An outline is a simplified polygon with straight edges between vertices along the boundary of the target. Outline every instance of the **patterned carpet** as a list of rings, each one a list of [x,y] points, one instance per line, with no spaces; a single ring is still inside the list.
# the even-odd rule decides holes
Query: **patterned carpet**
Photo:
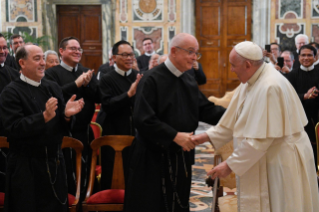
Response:
[[[212,190],[206,186],[205,181],[207,175],[205,174],[213,167],[214,155],[214,149],[212,149],[212,145],[208,142],[200,145],[196,147],[195,152],[195,165],[191,168],[193,169],[192,184],[190,200],[190,211],[209,212],[211,211],[212,195]]]
[[[190,211],[209,212],[211,211],[212,195],[212,190],[206,186],[205,181],[206,177],[207,177],[206,173],[213,167],[214,155],[214,150],[209,142],[205,142],[204,144],[198,145],[195,149],[195,163],[192,168],[193,169],[192,184],[190,200]],[[200,122],[197,131],[196,129],[196,134],[202,133],[207,130],[211,126]]]

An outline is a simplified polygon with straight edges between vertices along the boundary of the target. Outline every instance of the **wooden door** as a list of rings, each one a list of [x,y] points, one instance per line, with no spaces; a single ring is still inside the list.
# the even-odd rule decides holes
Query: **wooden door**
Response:
[[[84,51],[83,50],[82,58],[80,62],[83,66],[92,69],[94,69],[96,73],[98,69],[102,62],[102,35],[101,12],[101,6],[81,5],[57,5],[57,14],[58,36],[58,44],[64,38],[70,36],[76,37],[80,40],[80,44]]]
[[[226,91],[230,91],[236,88],[240,83],[235,73],[231,72],[228,58],[231,50],[239,42],[247,40],[251,40],[251,0],[196,0],[196,36],[198,40],[200,48],[199,52],[202,54],[202,58],[198,61],[202,64],[208,82],[204,85],[200,86],[201,91],[207,96],[213,95],[219,97],[223,96]]]

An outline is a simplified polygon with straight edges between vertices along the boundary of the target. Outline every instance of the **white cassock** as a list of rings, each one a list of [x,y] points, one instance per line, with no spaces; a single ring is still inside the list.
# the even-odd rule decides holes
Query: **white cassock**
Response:
[[[234,152],[227,160],[227,164],[237,176],[238,211],[245,212],[319,212],[319,199],[313,152],[309,139],[304,130],[307,120],[306,116],[300,101],[293,87],[280,73],[271,66],[264,63],[249,80],[246,84],[241,84],[234,95],[226,112],[217,125],[206,132],[216,150],[234,138]]]

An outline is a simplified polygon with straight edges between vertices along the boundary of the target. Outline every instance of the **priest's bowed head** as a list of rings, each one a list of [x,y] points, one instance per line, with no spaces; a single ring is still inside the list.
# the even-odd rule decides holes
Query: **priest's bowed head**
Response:
[[[236,45],[231,52],[229,57],[229,61],[231,65],[231,71],[236,73],[238,78],[242,83],[246,83],[259,68],[263,63],[263,56],[262,49],[256,44],[247,40]]]
[[[238,206],[241,212],[260,211],[300,211],[315,212],[319,211],[319,201],[317,179],[315,168],[313,152],[309,138],[304,129],[307,124],[307,118],[299,97],[289,81],[271,65],[263,62],[263,57],[261,48],[253,42],[245,41],[236,45],[230,53],[229,60],[231,67],[231,71],[236,73],[241,83],[236,90],[226,111],[216,126],[213,126],[204,133],[192,136],[192,140],[199,144],[209,140],[217,150],[233,139],[234,151],[227,159],[208,172],[213,178],[227,176],[232,172],[236,173],[237,179]]]

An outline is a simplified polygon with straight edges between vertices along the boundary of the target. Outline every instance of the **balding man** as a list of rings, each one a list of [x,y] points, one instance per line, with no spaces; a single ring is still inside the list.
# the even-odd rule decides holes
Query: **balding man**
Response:
[[[140,82],[137,89],[133,118],[138,132],[136,136],[137,140],[133,149],[131,161],[131,167],[125,195],[125,212],[160,212],[164,211],[189,212],[189,198],[192,173],[191,166],[194,162],[194,151],[190,151],[196,147],[191,139],[191,136],[197,127],[199,120],[212,124],[216,124],[226,109],[209,102],[207,99],[199,90],[196,82],[193,77],[185,72],[192,68],[194,62],[200,55],[198,52],[199,46],[196,38],[189,34],[183,33],[177,35],[172,39],[169,47],[170,52],[167,60],[163,63],[146,72]]]
[[[295,42],[296,50],[297,51],[293,52],[295,60],[293,67],[293,69],[299,68],[300,67],[299,56],[299,51],[302,46],[305,45],[309,44],[309,40],[307,35],[303,34],[300,34],[295,37]]]
[[[72,96],[69,101],[65,105],[61,87],[54,82],[44,79],[45,63],[42,49],[34,45],[26,45],[19,48],[16,54],[16,60],[20,67],[21,73],[20,78],[10,83],[2,92],[0,98],[0,113],[5,115],[1,117],[5,128],[8,133],[7,139],[10,144],[9,153],[7,160],[6,187],[4,211],[9,212],[31,211],[62,212],[68,212],[68,197],[64,158],[61,149],[63,136],[68,134],[67,130],[69,129],[71,117],[81,111],[84,104],[83,99],[74,102],[76,95]]]
[[[318,188],[314,164],[314,158],[309,139],[304,129],[307,119],[301,103],[292,85],[277,71],[270,65],[263,62],[263,56],[261,48],[252,42],[247,41],[237,44],[232,50],[228,59],[231,65],[231,71],[236,73],[241,83],[233,97],[223,117],[218,124],[202,134],[196,135],[192,138],[199,143],[209,140],[213,144],[214,148],[218,149],[228,142],[234,140],[234,151],[228,159],[212,169],[208,174],[214,178],[219,177],[225,177],[233,171],[237,176],[238,206],[241,212],[260,211],[293,211],[314,212],[319,211],[319,205]]]
[[[276,69],[281,72],[281,73],[285,75],[292,71],[293,66],[294,62],[294,56],[292,52],[287,50],[283,52],[282,51],[281,57],[283,57],[284,61],[284,63],[282,68],[277,64],[275,65],[275,69]]]

